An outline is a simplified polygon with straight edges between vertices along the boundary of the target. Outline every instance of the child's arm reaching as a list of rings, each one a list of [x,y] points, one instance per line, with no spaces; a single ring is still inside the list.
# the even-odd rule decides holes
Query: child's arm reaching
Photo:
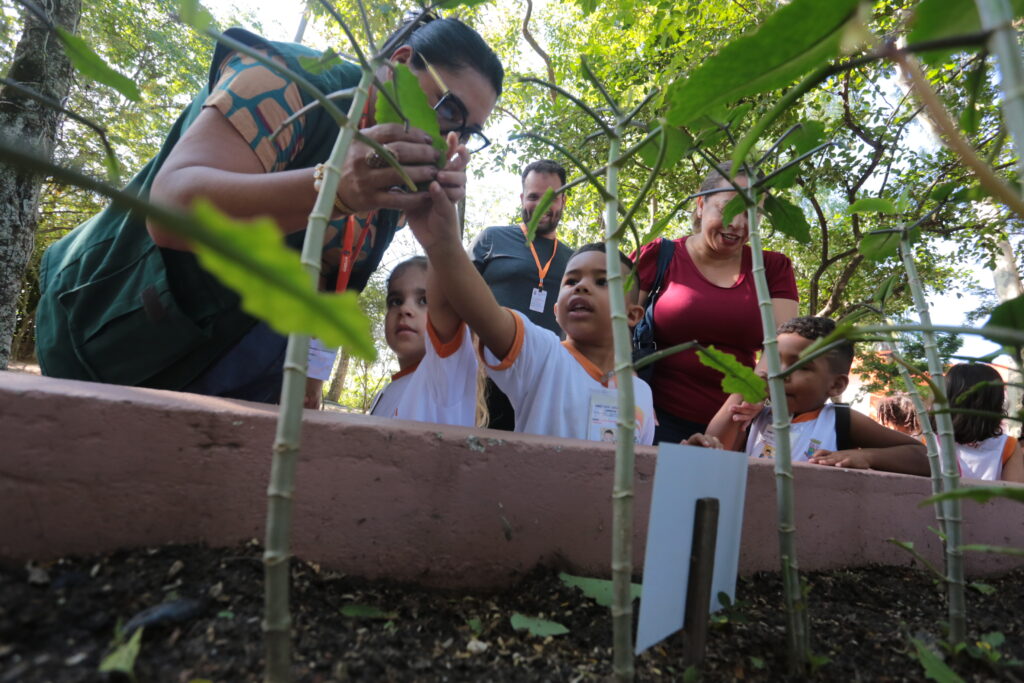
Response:
[[[853,468],[869,469],[926,476],[930,473],[925,446],[914,438],[883,426],[857,411],[850,409],[850,439],[855,448],[850,450],[834,451],[818,450],[808,460],[816,464]]]
[[[450,304],[450,312],[467,323],[491,352],[499,358],[505,358],[515,341],[516,324],[512,313],[499,306],[490,289],[471,262],[462,245],[455,208],[440,185],[435,180],[429,187],[430,202],[419,209],[407,211],[410,228],[425,251],[432,267],[432,276],[427,286],[436,285],[428,294],[428,307],[437,332],[443,332],[437,325],[451,325],[451,319],[439,308],[440,319],[435,319],[435,302],[440,307]],[[444,298],[436,296],[434,292],[440,292]]]
[[[1024,450],[1019,440],[1014,451],[1014,452],[1006,461],[1003,465],[1000,480],[1020,483],[1024,483]]]
[[[753,404],[744,402],[740,394],[731,394],[710,422],[706,430],[707,436],[719,440],[722,448],[729,450],[742,451],[746,448],[747,429],[754,418],[759,414],[763,407],[763,403]]]

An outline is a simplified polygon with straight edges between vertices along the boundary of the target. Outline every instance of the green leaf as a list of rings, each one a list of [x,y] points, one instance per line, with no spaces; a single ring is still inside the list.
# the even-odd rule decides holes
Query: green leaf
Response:
[[[104,657],[99,666],[99,673],[120,673],[135,681],[134,666],[141,647],[141,640],[144,628],[138,628],[127,642],[119,644],[111,653]]]
[[[112,68],[81,38],[56,25],[55,30],[72,65],[84,76],[115,89],[131,101],[139,101],[141,96],[137,86],[133,81]]]
[[[514,630],[518,631],[527,630],[532,636],[544,637],[568,634],[569,630],[562,624],[552,621],[533,617],[529,617],[519,613],[514,613],[510,618],[510,622]]]
[[[994,546],[982,544],[970,544],[960,546],[960,551],[990,553],[1024,557],[1024,548],[1020,548],[1003,546]]]
[[[427,97],[421,87],[418,79],[405,64],[392,64],[392,79],[383,83],[383,87],[395,98],[404,116],[408,118],[408,124],[427,133],[431,137],[433,146],[441,153],[437,165],[442,168],[447,162],[446,157],[447,145],[441,135],[436,113],[431,106]],[[390,102],[383,94],[377,93],[375,116],[377,123],[397,123],[404,124],[406,119],[394,109]]]
[[[978,98],[985,82],[985,76],[987,69],[987,60],[981,60],[968,76],[965,85],[969,98],[967,103],[959,118],[959,125],[968,137],[977,133],[981,117],[981,113],[978,107]]]
[[[884,307],[887,301],[892,295],[899,283],[901,278],[900,274],[896,273],[885,279],[878,287],[875,291],[872,297],[873,303],[880,307]]]
[[[800,128],[792,132],[787,139],[787,143],[792,146],[798,155],[805,154],[822,143],[825,139],[825,127],[824,123],[815,120],[801,121]]]
[[[994,309],[988,321],[986,322],[985,327],[991,326],[1002,327],[1013,329],[1024,329],[1024,296],[1020,296],[1004,302],[1000,304]]]
[[[479,635],[482,630],[482,621],[478,618],[471,618],[466,620],[466,624],[474,634]]]
[[[962,683],[963,680],[936,654],[926,646],[927,645],[918,639],[912,638],[911,640],[916,650],[916,657],[922,666],[926,677],[939,683]]]
[[[686,151],[693,148],[694,142],[691,136],[679,128],[672,126],[664,126],[660,123],[650,131],[663,130],[667,136],[665,156],[662,163],[662,169],[669,169],[680,161]],[[637,152],[647,166],[653,166],[657,160],[661,138],[654,138],[641,147]]]
[[[782,88],[812,69],[826,63],[838,55],[844,32],[857,15],[858,0],[794,0],[776,11],[756,30],[730,42],[716,55],[707,60],[688,76],[681,77],[669,86],[666,98],[669,104],[668,121],[674,125],[687,125],[717,105],[734,102],[742,97]]]
[[[605,607],[611,607],[613,599],[613,582],[609,580],[575,576],[563,572],[559,574],[559,578],[566,586],[578,588],[587,597],[593,600],[599,605]],[[641,598],[642,585],[633,583],[630,590],[632,601]]]
[[[723,373],[722,390],[728,394],[739,393],[747,403],[758,403],[764,401],[767,397],[766,384],[765,380],[756,374],[754,370],[742,364],[731,354],[717,350],[713,345],[698,350],[698,357],[702,364]]]
[[[958,184],[957,182],[951,181],[939,185],[934,188],[931,193],[931,198],[936,201],[943,201],[949,198],[951,194]]]
[[[441,8],[450,10],[459,7],[472,7],[488,1],[489,0],[445,0],[437,5],[437,6]]]
[[[190,26],[198,32],[202,32],[214,25],[214,21],[212,16],[202,5],[198,0],[179,0],[178,5],[178,15],[181,21]]]
[[[764,199],[764,209],[773,225],[777,230],[801,243],[807,243],[811,241],[810,227],[801,209],[794,204],[782,198],[769,195]]]
[[[527,227],[527,233],[525,237],[527,245],[534,240],[538,223],[547,211],[555,197],[554,189],[548,187],[545,191],[540,200],[537,204],[534,209]]]
[[[1024,503],[1024,487],[1010,486],[969,486],[934,495],[927,498],[920,503],[919,507],[945,500],[964,499],[970,499],[980,503],[986,503],[995,498],[1005,498]]]
[[[385,620],[398,619],[398,613],[391,611],[385,611],[375,606],[356,604],[349,604],[344,606],[340,609],[340,613],[344,616],[354,618]]]
[[[953,202],[965,202],[978,201],[990,196],[990,192],[979,185],[975,185],[956,191],[949,195],[949,200]]]
[[[317,57],[307,56],[303,55],[298,57],[298,60],[303,69],[309,73],[315,75],[323,74],[330,69],[343,63],[342,58],[330,48]]]
[[[285,245],[281,233],[272,220],[265,217],[246,222],[234,220],[224,215],[206,200],[197,200],[192,213],[209,234],[210,244],[194,243],[195,252],[203,266],[240,295],[243,310],[265,321],[281,334],[298,333],[316,336],[328,346],[344,346],[348,352],[361,358],[374,359],[376,352],[369,321],[359,306],[357,295],[352,292],[324,294],[314,290],[310,277],[301,264],[299,254]]]
[[[997,592],[996,588],[988,584],[981,582],[972,582],[967,585],[974,590],[975,590],[983,595],[991,595]]]
[[[894,204],[891,200],[885,198],[866,197],[859,199],[849,206],[848,213],[868,213],[875,212],[879,213],[892,214],[896,213],[896,208]]]
[[[722,226],[729,226],[735,217],[745,211],[746,207],[744,199],[741,195],[737,194],[723,207],[722,214]]]
[[[882,261],[897,254],[901,238],[901,232],[889,230],[885,232],[869,232],[863,236],[857,250],[869,261]]]
[[[922,0],[916,7],[907,40],[910,45],[917,43],[981,31],[981,24],[976,5],[974,0]],[[920,58],[926,63],[934,65],[940,63],[956,51],[975,51],[981,47],[980,43],[974,47],[947,48],[919,53]],[[1021,16],[1024,12],[1024,0],[1010,0],[1013,16]]]

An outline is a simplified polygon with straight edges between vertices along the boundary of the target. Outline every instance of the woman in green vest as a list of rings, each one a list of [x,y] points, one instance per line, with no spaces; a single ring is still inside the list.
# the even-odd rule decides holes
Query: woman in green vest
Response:
[[[47,249],[40,270],[41,297],[37,314],[37,352],[44,375],[178,390],[268,402],[278,401],[285,339],[240,310],[237,296],[202,269],[184,242],[138,215],[110,206]],[[236,219],[272,215],[292,247],[299,248],[319,184],[319,164],[326,161],[339,127],[320,107],[303,115],[274,138],[270,134],[311,99],[294,85],[252,59],[218,45],[213,58],[206,87],[176,121],[160,151],[129,184],[128,189],[159,203],[185,208],[202,196]],[[462,145],[445,169],[436,168],[438,154],[423,132],[396,124],[375,124],[372,93],[359,125],[363,133],[388,147],[415,183],[437,179],[453,201],[464,197],[468,154],[489,144],[481,129],[502,90],[503,69],[497,57],[477,33],[456,19],[434,19],[428,15],[402,41],[396,40],[403,26],[388,41],[392,60],[410,66],[437,112],[442,133],[456,132]],[[363,143],[353,142],[344,163],[323,251],[321,288],[362,290],[403,221],[401,213],[429,200],[426,192],[396,193],[400,175]],[[360,70],[348,62],[317,74],[305,72],[299,59],[320,54],[300,45],[272,42],[237,28],[226,34],[298,71],[326,93],[347,89],[359,83]]]

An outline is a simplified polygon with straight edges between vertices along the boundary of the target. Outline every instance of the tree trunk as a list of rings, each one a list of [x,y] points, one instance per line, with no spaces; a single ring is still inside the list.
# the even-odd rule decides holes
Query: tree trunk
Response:
[[[6,369],[9,362],[24,272],[33,250],[41,177],[0,163],[0,370]],[[53,100],[64,101],[72,84],[73,70],[58,39],[40,19],[26,10],[24,30],[17,46],[7,77],[24,85]],[[39,156],[51,158],[61,118],[60,113],[30,99],[7,86],[0,89],[0,135],[29,148]],[[76,32],[81,10],[81,0],[47,0],[38,4],[52,22],[72,32]]]
[[[1022,284],[1013,248],[1007,239],[998,241],[999,253],[996,260],[996,267],[993,274],[996,293],[1001,303],[1024,295],[1024,288]],[[1024,377],[1015,371],[1011,371],[1007,388],[1007,406],[1011,414],[1019,411],[1024,403],[1024,392],[1019,385],[1024,381]],[[1019,437],[1022,432],[1022,423],[1010,420],[1008,424],[1008,433]],[[1024,361],[1024,357],[1018,360]]]
[[[350,359],[349,355],[343,348],[339,351],[335,366],[333,369],[327,395],[325,400],[337,403],[339,399],[344,386]]]

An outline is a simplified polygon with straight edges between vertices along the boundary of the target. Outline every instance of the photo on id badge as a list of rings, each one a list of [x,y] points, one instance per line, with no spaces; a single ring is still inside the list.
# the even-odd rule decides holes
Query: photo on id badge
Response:
[[[616,393],[609,391],[595,391],[591,393],[588,439],[610,443],[616,443],[616,435],[618,411]],[[640,428],[638,424],[634,434],[634,443],[639,443]]]

